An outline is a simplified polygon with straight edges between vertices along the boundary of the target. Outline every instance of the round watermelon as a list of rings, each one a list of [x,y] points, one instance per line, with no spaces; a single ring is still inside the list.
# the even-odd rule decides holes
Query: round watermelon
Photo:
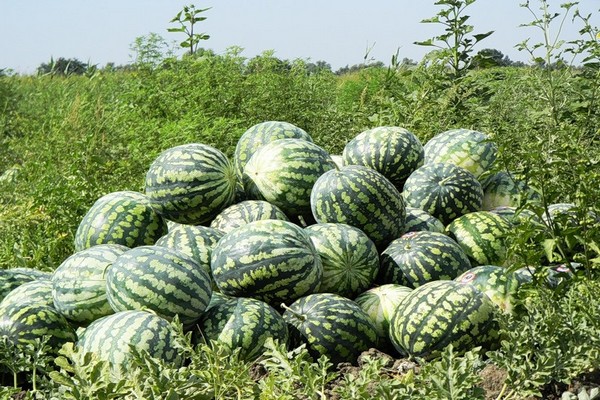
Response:
[[[393,283],[415,288],[433,280],[448,280],[453,279],[472,267],[466,254],[454,240],[442,233],[422,231],[408,233],[393,241],[381,254],[381,265],[378,281],[382,283]]]
[[[295,340],[306,344],[310,354],[315,358],[325,355],[335,364],[342,362],[349,362],[355,364],[361,352],[377,346],[378,334],[373,322],[357,303],[344,297],[330,293],[318,293],[303,297],[297,300],[287,308],[283,315],[284,320],[289,324],[291,334]]]
[[[106,290],[108,302],[114,311],[137,310],[150,309],[165,319],[170,320],[177,315],[184,326],[189,326],[199,319],[209,303],[212,291],[211,280],[208,272],[185,254],[165,247],[157,246],[141,246],[123,253],[109,266],[106,272]]]
[[[33,268],[11,268],[7,269],[0,269],[0,302],[9,293],[14,289],[25,283],[40,279],[51,279],[52,274],[48,272],[44,272]]]
[[[488,211],[479,211],[464,215],[456,219],[446,227],[447,234],[451,237],[460,245],[471,261],[473,266],[484,265],[502,265],[506,260],[507,254],[506,239],[512,228],[510,223],[504,218],[498,215]]]
[[[372,286],[379,269],[379,254],[375,245],[364,232],[354,227],[345,224],[326,223],[311,225],[305,229],[312,241],[322,261],[323,267],[323,276],[319,292],[336,293],[345,297],[352,298]]]
[[[264,200],[247,200],[236,204],[232,205],[223,211],[213,219],[210,226],[223,232],[227,233],[238,227],[254,221],[269,219],[277,219],[287,221],[288,217],[280,208]]]
[[[405,229],[404,233],[422,231],[426,231],[444,233],[445,227],[441,221],[427,212],[420,209],[421,208],[410,207],[406,207]]]
[[[481,185],[474,175],[462,168],[452,164],[440,163],[429,163],[415,170],[409,177],[405,183],[403,193],[407,206],[422,209],[446,225],[456,218],[467,213],[480,210],[483,198],[483,191]]]
[[[24,283],[11,291],[0,301],[0,315],[8,308],[16,305],[33,304],[38,304],[54,308],[52,293],[52,282],[48,279],[38,279]]]
[[[176,334],[169,322],[155,314],[146,311],[130,310],[120,312],[100,318],[88,326],[83,332],[77,342],[77,346],[85,353],[90,352],[94,353],[102,360],[112,363],[113,371],[118,373],[131,366],[132,349],[139,351],[145,350],[151,356],[173,364],[180,360],[176,345]]]
[[[55,308],[69,320],[81,325],[87,325],[98,318],[114,313],[107,299],[105,273],[108,267],[121,255],[130,249],[126,247],[113,244],[105,244],[91,247],[73,254],[60,264],[52,276],[52,295]]]
[[[145,192],[153,207],[167,219],[184,224],[196,225],[209,223],[218,213],[233,202],[237,183],[237,178],[232,165],[225,155],[219,150],[209,145],[198,143],[192,143],[178,146],[165,150],[154,160],[146,174],[145,187]]]
[[[278,207],[288,215],[294,216],[310,214],[310,196],[313,186],[318,178],[325,172],[336,168],[335,164],[325,150],[313,143],[302,139],[280,139],[269,143],[257,149],[245,166],[243,172],[243,182],[247,198],[265,200]]]
[[[517,179],[510,173],[505,171],[501,171],[490,175],[481,181],[482,188],[484,193],[483,197],[482,210],[490,210],[494,208],[502,206],[519,207],[529,201],[539,198],[539,195],[524,182]]]
[[[291,138],[300,139],[312,142],[312,139],[308,133],[302,129],[290,123],[282,121],[266,121],[253,126],[243,133],[237,143],[234,155],[234,162],[236,173],[241,181],[244,168],[254,153],[262,146],[273,141],[280,139]]]
[[[286,323],[280,314],[273,308],[266,303],[256,299],[248,298],[233,298],[219,303],[208,309],[198,324],[199,334],[205,342],[215,341],[223,345],[231,351],[238,349],[240,358],[249,361],[255,360],[265,351],[264,344],[268,337],[283,343],[287,343],[288,337],[288,332]]]
[[[369,317],[374,324],[379,337],[379,346],[382,350],[386,351],[392,348],[391,342],[389,338],[389,324],[393,314],[400,303],[413,289],[405,286],[394,284],[386,284],[369,289],[362,293],[354,300]]]
[[[455,351],[460,352],[468,351],[476,346],[490,346],[498,339],[497,325],[494,318],[495,307],[487,296],[472,285],[464,285],[454,281],[432,281],[415,289],[402,300],[393,315],[390,324],[390,338],[395,348],[400,354],[428,359],[436,358],[446,346],[452,344]]]
[[[438,163],[449,163],[464,168],[477,177],[492,167],[497,157],[498,147],[486,134],[477,131],[466,129],[452,129],[447,131],[439,133],[429,140],[424,146],[424,152],[425,164]]]
[[[381,126],[362,132],[346,144],[342,155],[344,165],[360,165],[371,168],[381,173],[401,191],[405,181],[412,172],[423,164],[424,158],[424,152],[423,147],[418,138],[411,132],[405,128],[389,126]]]
[[[383,248],[394,239],[400,236],[404,229],[405,217],[405,205],[401,194],[391,182],[377,171],[363,166],[348,166],[338,170],[331,170],[322,175],[315,184],[311,196],[311,207],[315,220],[320,223],[341,223],[353,226],[361,230],[368,235],[378,248]]]
[[[154,244],[156,240],[166,233],[168,229],[165,221],[155,210],[146,196],[140,193],[129,191],[121,191],[107,194],[98,199],[82,219],[75,234],[75,251],[77,252],[96,245],[105,244],[118,244],[132,248],[137,246]]]
[[[212,252],[211,259],[211,266],[215,283],[221,292],[230,296],[255,298],[276,306],[283,302],[291,302],[300,297],[318,290],[323,274],[322,262],[307,233],[300,227],[288,221],[276,220],[260,220],[246,224],[224,235]]]

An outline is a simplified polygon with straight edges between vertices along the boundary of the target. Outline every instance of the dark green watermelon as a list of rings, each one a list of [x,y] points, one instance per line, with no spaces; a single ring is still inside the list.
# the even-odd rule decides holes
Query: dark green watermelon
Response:
[[[391,182],[380,173],[367,167],[350,165],[339,170],[331,170],[322,175],[315,184],[311,196],[311,208],[316,221],[320,223],[341,223],[353,226],[363,231],[381,250],[394,239],[400,236],[404,229],[405,217],[405,205],[401,194]]]
[[[325,354],[333,363],[348,362],[355,364],[360,353],[373,347],[377,347],[378,334],[373,322],[357,303],[339,295],[328,293],[319,293],[306,296],[297,300],[287,308],[283,315],[284,320],[289,324],[291,332],[294,338],[307,345],[307,350],[316,358]]]

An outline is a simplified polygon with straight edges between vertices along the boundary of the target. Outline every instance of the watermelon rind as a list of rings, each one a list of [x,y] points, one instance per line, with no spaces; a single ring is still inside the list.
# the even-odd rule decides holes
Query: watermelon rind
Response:
[[[211,227],[227,233],[241,226],[254,221],[268,219],[272,219],[289,220],[286,214],[278,207],[264,200],[246,200],[232,205],[224,210],[214,218],[210,225]]]

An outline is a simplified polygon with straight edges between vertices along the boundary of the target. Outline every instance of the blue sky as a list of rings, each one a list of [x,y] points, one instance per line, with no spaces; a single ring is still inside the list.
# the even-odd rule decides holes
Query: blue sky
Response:
[[[302,58],[314,61],[323,60],[330,63],[334,69],[362,62],[368,48],[370,57],[387,63],[398,48],[400,58],[406,57],[418,60],[429,50],[412,43],[441,33],[441,27],[433,24],[421,24],[420,20],[433,16],[441,8],[432,0],[376,0],[372,1],[344,0],[208,0],[194,3],[198,8],[213,7],[205,13],[207,20],[201,23],[200,30],[212,36],[202,46],[223,54],[230,45],[244,47],[243,56],[252,57],[266,50],[274,50],[277,57],[288,59]],[[156,32],[170,42],[184,38],[178,34],[167,32],[170,19],[185,5],[193,1],[168,0],[104,0],[100,1],[80,0],[0,0],[0,68],[10,68],[20,73],[32,73],[42,63],[58,57],[73,58],[103,66],[108,62],[123,64],[132,61],[130,46],[136,37]],[[482,42],[480,48],[497,48],[514,60],[528,61],[527,55],[517,51],[513,46],[529,37],[534,42],[541,40],[540,31],[518,26],[532,20],[531,14],[518,5],[525,0],[478,0],[466,10],[477,33],[495,30],[494,34]],[[599,13],[600,0],[580,0],[579,8],[586,13]],[[577,37],[578,25],[568,23],[562,38],[569,40]],[[554,10],[560,11],[559,5],[565,1],[548,0]],[[540,1],[531,0],[536,8]]]

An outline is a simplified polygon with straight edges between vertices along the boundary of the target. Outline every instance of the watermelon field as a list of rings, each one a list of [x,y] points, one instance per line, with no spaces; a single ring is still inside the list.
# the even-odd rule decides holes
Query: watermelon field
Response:
[[[365,64],[338,74],[302,59],[282,60],[269,51],[248,59],[239,48],[161,60],[158,65],[134,64],[126,68],[92,68],[84,74],[0,75],[0,399],[600,399],[600,42],[589,18],[571,14],[567,23],[582,24],[582,39],[562,44],[543,42],[523,46],[533,57],[530,64],[507,66],[484,63],[467,48],[457,66],[448,52],[433,52],[418,63]],[[564,62],[567,54],[578,56],[578,62]]]

